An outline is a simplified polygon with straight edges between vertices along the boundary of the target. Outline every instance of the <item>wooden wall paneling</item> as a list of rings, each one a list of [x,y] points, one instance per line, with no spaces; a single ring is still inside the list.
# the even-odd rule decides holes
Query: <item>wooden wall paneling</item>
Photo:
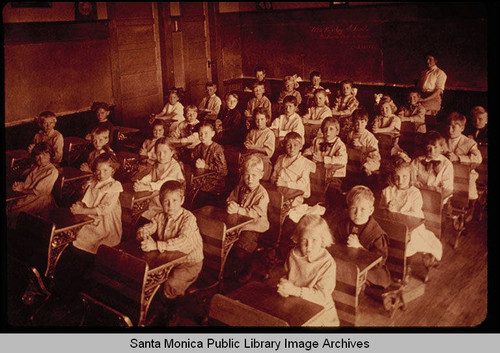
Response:
[[[218,94],[222,99],[226,92],[224,91],[223,84],[223,73],[222,71],[223,67],[222,54],[221,33],[220,22],[217,15],[217,4],[212,2],[207,2],[208,10],[208,14],[207,18],[208,24],[210,59],[211,63],[210,67],[211,71],[212,81],[216,83],[218,88],[217,96]]]
[[[155,3],[128,3],[108,3],[110,17],[113,23],[113,47],[115,64],[113,70],[115,88],[114,92],[119,96],[123,124],[134,126],[145,121],[143,118],[153,112],[159,111],[163,105],[163,94],[161,72],[159,40],[157,7]]]
[[[186,94],[185,101],[197,105],[201,100],[205,93],[205,84],[210,78],[208,66],[207,40],[205,22],[206,4],[202,3],[188,3],[184,2],[180,4],[181,6],[181,17],[182,21],[181,25],[183,38],[183,49],[184,55]]]
[[[170,15],[170,8],[169,3],[158,2],[159,26],[160,56],[162,76],[162,85],[166,94],[168,88],[174,86],[175,79],[174,76],[174,59],[173,38],[172,34],[173,30],[173,24]]]

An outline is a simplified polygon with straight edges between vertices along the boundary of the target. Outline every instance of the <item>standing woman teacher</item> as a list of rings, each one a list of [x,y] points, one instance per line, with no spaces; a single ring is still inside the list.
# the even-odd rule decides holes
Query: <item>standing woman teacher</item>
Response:
[[[428,125],[436,125],[436,116],[441,109],[442,97],[445,87],[447,76],[443,70],[439,69],[436,65],[438,61],[434,52],[427,52],[425,56],[428,69],[423,71],[420,76],[417,87],[421,92],[422,97],[421,102],[426,110],[426,123],[428,130],[434,129],[436,127]]]

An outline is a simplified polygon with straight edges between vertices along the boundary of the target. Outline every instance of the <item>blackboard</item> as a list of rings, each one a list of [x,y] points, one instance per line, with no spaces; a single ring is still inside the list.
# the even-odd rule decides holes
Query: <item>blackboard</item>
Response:
[[[26,25],[19,31],[9,31],[6,35],[6,44],[4,48],[5,68],[5,121],[6,125],[28,120],[33,118],[43,111],[50,110],[58,114],[88,110],[94,101],[104,101],[112,105],[111,62],[109,40],[92,38],[96,31],[92,32],[91,27],[102,28],[107,31],[107,25],[98,25],[92,23],[81,25],[77,23],[61,24],[55,24],[31,25],[37,32],[25,30]],[[100,36],[107,37],[107,32]],[[43,35],[44,28],[47,32]]]
[[[454,6],[456,11],[446,8],[447,14],[439,17],[433,4],[413,4],[388,7],[333,10],[312,10],[250,14],[240,14],[240,24],[243,76],[253,76],[255,66],[262,65],[267,68],[268,77],[280,79],[286,75],[297,74],[307,81],[312,70],[320,70],[324,81],[337,82],[347,79],[366,84],[413,85],[422,70],[426,69],[424,54],[431,49],[438,53],[438,66],[446,72],[448,77],[446,88],[487,91],[487,24],[481,12],[473,5]]]

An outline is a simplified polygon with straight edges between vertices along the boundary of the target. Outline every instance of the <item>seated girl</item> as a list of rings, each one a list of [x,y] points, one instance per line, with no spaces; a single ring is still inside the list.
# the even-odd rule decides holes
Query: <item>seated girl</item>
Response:
[[[383,189],[379,207],[387,209],[390,211],[420,218],[424,218],[424,214],[422,210],[423,202],[422,196],[419,189],[412,185],[411,178],[411,167],[409,163],[399,160],[394,167],[390,181],[390,185]],[[406,256],[409,257],[418,252],[424,252],[424,262],[429,269],[436,261],[440,261],[442,256],[443,250],[440,240],[429,230],[422,224],[411,232],[410,236],[410,240],[407,245]]]
[[[55,130],[55,126],[57,121],[57,117],[53,112],[49,111],[45,111],[40,113],[37,119],[38,124],[41,129],[36,133],[33,139],[33,143],[28,146],[28,152],[31,152],[34,146],[38,143],[45,142],[49,145],[53,152],[53,154],[51,158],[51,162],[57,166],[62,161],[63,155],[64,140],[63,136],[59,131]]]
[[[372,130],[374,134],[383,133],[399,133],[401,129],[401,118],[394,114],[397,109],[392,100],[389,96],[382,97],[378,106],[379,111],[375,118],[373,122]]]
[[[35,162],[32,166],[24,182],[18,181],[12,185],[12,190],[20,193],[27,194],[27,197],[19,200],[13,205],[10,211],[7,215],[9,220],[9,226],[13,226],[19,212],[26,212],[34,214],[39,214],[43,217],[47,217],[50,210],[56,207],[52,191],[53,187],[58,177],[59,173],[56,167],[51,163],[51,159],[53,152],[48,143],[44,142],[40,142],[32,148],[31,155]]]
[[[278,105],[278,111],[282,112],[283,108],[283,101],[285,97],[290,96],[295,97],[297,102],[295,106],[299,106],[302,102],[302,98],[300,92],[296,90],[299,86],[299,83],[297,79],[297,75],[296,74],[292,76],[288,75],[284,77],[283,88],[279,96],[277,101]]]
[[[146,191],[159,191],[164,182],[171,180],[177,180],[183,182],[185,179],[179,162],[172,157],[175,152],[168,142],[168,138],[162,137],[157,140],[155,144],[156,162],[151,171],[141,179],[134,182],[133,188],[135,192]],[[157,194],[149,203],[148,208],[141,216],[147,219],[151,220],[157,213],[162,212],[162,208],[159,197]]]
[[[245,156],[254,153],[258,153],[263,161],[264,167],[264,173],[263,180],[269,180],[272,170],[271,158],[274,154],[276,138],[273,132],[266,124],[268,120],[267,116],[268,112],[266,109],[258,108],[254,112],[254,118],[255,128],[251,129],[246,138],[244,145],[247,151],[242,157],[242,161]]]
[[[336,283],[336,264],[332,256],[326,248],[333,244],[333,238],[326,221],[317,215],[305,215],[300,220],[297,226],[295,233],[292,238],[296,245],[290,252],[289,256],[285,264],[285,268],[287,272],[286,276],[280,279],[277,292],[284,297],[294,296],[299,297],[322,306],[329,311],[324,315],[325,321],[318,325],[329,326],[339,326],[339,320],[332,296]]]

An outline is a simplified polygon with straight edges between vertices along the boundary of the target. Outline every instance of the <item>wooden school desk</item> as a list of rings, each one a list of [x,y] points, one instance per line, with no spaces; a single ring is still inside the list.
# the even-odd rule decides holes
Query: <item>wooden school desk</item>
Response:
[[[136,192],[133,188],[134,183],[122,183],[123,191],[120,195],[120,201],[122,208],[125,208],[131,211],[131,222],[135,223],[141,214],[147,209],[152,198],[159,195],[159,191],[142,191]]]
[[[10,188],[6,188],[6,210],[8,214],[11,210],[16,201],[26,198],[29,195],[24,193],[13,191],[11,187]]]
[[[82,154],[85,150],[90,142],[83,138],[77,137],[69,136],[64,138],[63,155],[63,159],[67,164],[67,166],[70,166],[77,161]]]
[[[60,257],[60,256],[67,246],[76,239],[79,230],[85,225],[93,222],[93,218],[86,215],[73,215],[69,208],[57,208],[50,211],[49,219],[54,225],[54,230],[50,238],[48,253],[48,257],[47,268],[45,273],[45,277],[53,278],[55,268]]]
[[[196,217],[198,222],[203,221],[203,217],[222,221],[226,226],[226,230],[223,247],[222,263],[225,263],[228,254],[232,247],[239,239],[239,230],[247,224],[253,221],[253,219],[249,217],[237,214],[228,214],[225,209],[220,208],[209,205],[192,211],[192,212]]]
[[[18,149],[20,150],[10,150],[5,152],[6,162],[7,178],[15,179],[21,176],[21,173],[29,167],[31,159],[30,158],[30,153],[26,150]]]
[[[169,273],[174,266],[182,262],[187,255],[178,251],[166,251],[161,253],[157,250],[148,252],[144,252],[140,247],[140,243],[135,239],[131,239],[116,246],[116,249],[132,256],[146,262],[146,274],[144,280],[140,305],[140,314],[137,326],[144,326],[150,304],[154,296],[160,287],[168,278]]]
[[[377,218],[387,219],[391,221],[400,223],[406,225],[410,234],[414,229],[425,223],[425,218],[416,217],[403,214],[394,212],[391,212],[387,209],[375,209],[373,216]]]
[[[72,196],[79,191],[83,182],[92,176],[93,172],[82,172],[79,168],[69,167],[58,167],[59,176],[55,188],[56,188],[55,193],[56,198],[59,202],[66,200],[72,200]]]
[[[333,296],[340,322],[340,326],[356,326],[357,316],[359,301],[359,295],[366,281],[368,271],[374,267],[382,261],[382,257],[363,248],[353,248],[340,244],[335,244],[327,248],[335,260],[337,268],[337,273],[336,284]]]
[[[327,313],[327,309],[320,305],[295,296],[283,297],[277,293],[277,285],[280,279],[285,273],[281,267],[279,270],[273,271],[270,279],[265,281],[254,281],[250,282],[228,294],[227,297],[235,301],[237,305],[243,303],[248,309],[250,315],[252,311],[260,311],[279,319],[290,326],[317,326],[325,321],[323,316]],[[250,320],[245,320],[245,317],[241,317],[239,326],[268,326],[267,322],[256,322],[249,325]],[[246,315],[242,313],[240,316]]]

